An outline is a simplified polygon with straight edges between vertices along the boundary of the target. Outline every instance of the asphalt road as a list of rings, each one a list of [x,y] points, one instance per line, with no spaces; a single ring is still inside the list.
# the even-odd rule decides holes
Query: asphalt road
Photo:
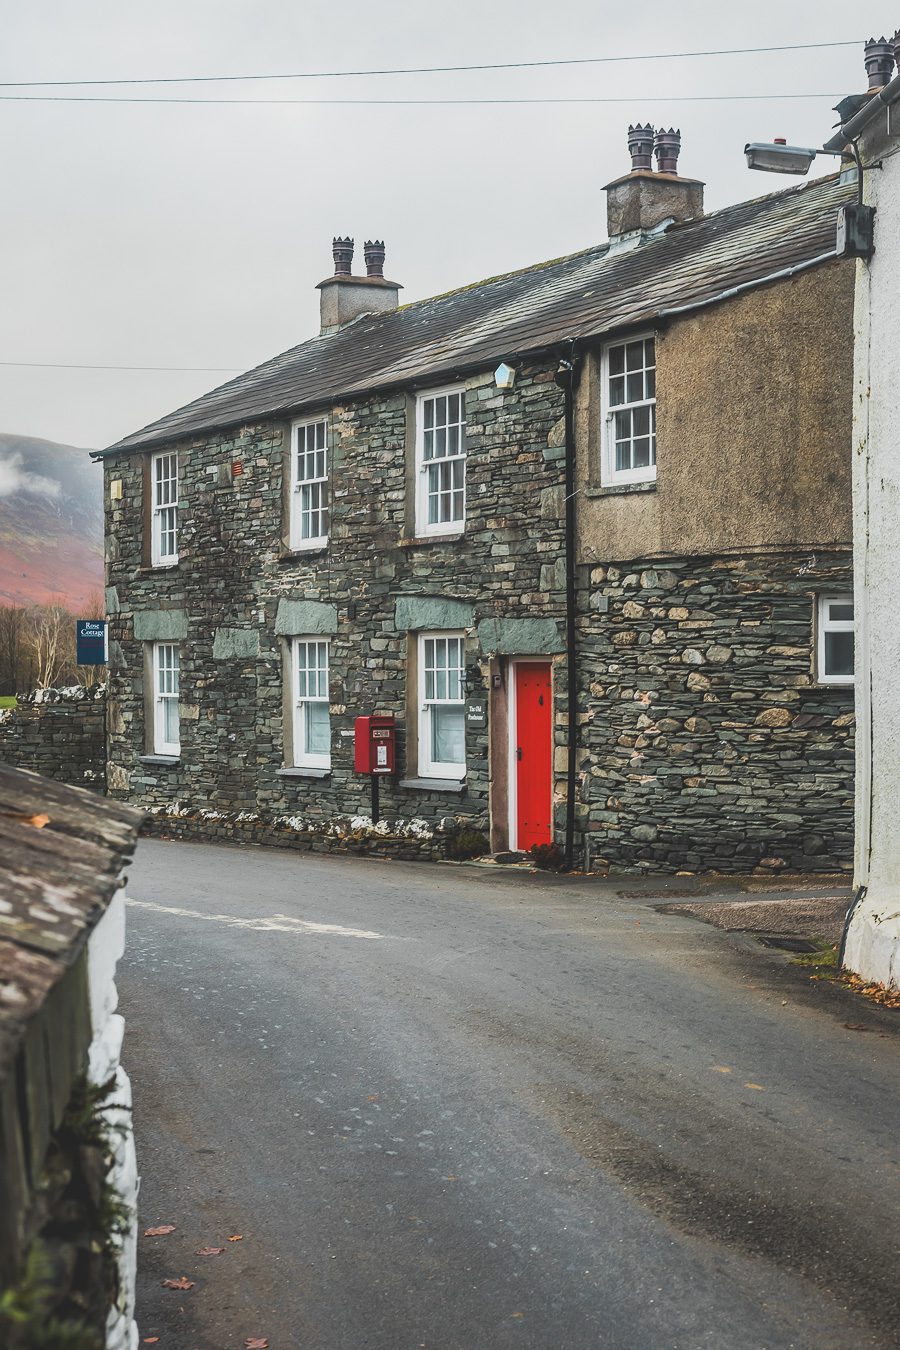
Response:
[[[160,1350],[229,1350],[259,1336],[274,1350],[506,1350],[839,1348],[899,1345],[900,1081],[898,1015],[809,980],[797,967],[694,920],[665,913],[611,886],[474,869],[144,841],[129,876],[129,937],[119,980],[142,1175],[140,1228],[175,1223],[170,1235],[140,1239],[139,1324]],[[195,1285],[186,1292],[163,1289],[161,1280],[185,1274]]]

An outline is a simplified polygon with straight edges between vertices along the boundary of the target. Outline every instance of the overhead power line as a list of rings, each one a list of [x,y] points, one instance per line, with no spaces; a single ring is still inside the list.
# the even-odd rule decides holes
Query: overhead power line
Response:
[[[288,99],[266,98],[209,98],[154,96],[144,97],[89,95],[20,95],[0,94],[0,101],[21,101],[97,103],[130,105],[156,104],[256,106],[464,106],[487,105],[558,105],[639,104],[741,101],[816,100],[837,98],[837,94],[820,92],[800,93],[787,93],[659,96],[649,97],[636,94],[626,97],[539,97],[366,99],[362,98],[312,98]]]
[[[592,57],[549,59],[528,61],[412,67],[359,69],[262,74],[152,77],[26,81],[0,81],[0,87],[51,87],[259,81],[407,75],[546,68],[656,60],[689,59],[705,57],[768,53],[859,46],[859,40],[836,41],[680,52],[642,53]]]
[[[225,373],[240,373],[241,368],[160,366],[105,365],[95,364],[4,361],[0,361],[0,367],[9,368],[33,368],[140,372],[144,371],[157,372]]]

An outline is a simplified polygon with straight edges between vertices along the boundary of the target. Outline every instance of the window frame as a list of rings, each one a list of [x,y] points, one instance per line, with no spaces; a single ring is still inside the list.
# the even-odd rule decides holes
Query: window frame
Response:
[[[293,767],[330,770],[332,762],[331,746],[332,742],[330,715],[330,668],[331,646],[330,639],[321,635],[296,635],[290,639],[290,645],[292,736],[291,743]],[[314,643],[325,648],[325,674],[326,698],[313,698],[306,694],[301,697],[299,690],[300,682],[300,653],[301,643],[304,647]],[[310,703],[324,704],[328,713],[329,747],[327,754],[319,754],[305,750],[307,723],[307,708]],[[311,668],[307,662],[304,669],[308,672]]]
[[[855,682],[855,667],[856,663],[855,640],[856,627],[855,612],[855,602],[853,594],[844,592],[821,594],[817,597],[816,616],[817,639],[816,644],[816,683],[826,685],[852,687]],[[830,632],[850,632],[854,638],[854,673],[850,675],[838,674],[827,674],[826,669],[826,635]],[[828,614],[829,604],[851,605],[854,609],[854,618],[850,620],[831,620]]]
[[[415,421],[415,531],[417,537],[457,535],[465,531],[467,504],[466,484],[467,454],[466,434],[467,428],[466,385],[456,384],[421,391],[416,394]],[[462,404],[461,430],[462,448],[456,455],[439,457],[426,460],[424,456],[425,443],[425,406],[428,401],[458,394]],[[462,515],[452,521],[428,523],[429,488],[428,484],[429,468],[440,462],[447,463],[462,462]]]
[[[178,540],[179,532],[179,458],[177,450],[163,450],[150,454],[150,488],[151,498],[150,509],[151,531],[151,567],[166,567],[175,566],[179,560]],[[174,539],[174,550],[165,554],[162,548],[163,530],[162,525],[163,511],[174,510],[172,532]],[[158,498],[158,487],[161,482],[174,483],[174,500],[162,502]],[[164,479],[157,480],[157,467],[164,459],[171,459],[174,463],[174,473]]]
[[[421,631],[417,636],[417,674],[418,684],[417,695],[418,717],[418,775],[422,778],[429,778],[462,781],[467,773],[465,737],[465,632],[460,630]],[[426,698],[426,643],[431,640],[457,640],[460,644],[460,699],[448,699]],[[432,722],[431,709],[435,706],[458,706],[462,709],[463,725],[463,761],[457,762],[434,760],[431,755],[431,744]]]
[[[152,720],[152,739],[153,753],[159,755],[179,757],[181,753],[180,732],[180,714],[178,710],[181,696],[180,687],[180,643],[171,641],[154,641],[152,645],[152,681],[153,685]],[[174,671],[177,677],[175,690],[163,692],[161,688],[161,675],[163,670],[161,656],[164,649],[174,651],[177,664],[167,668]],[[163,704],[174,699],[176,709],[176,719],[179,729],[178,740],[173,742],[166,738],[166,720],[163,715]]]
[[[657,439],[656,416],[658,397],[655,378],[658,367],[658,334],[651,330],[637,333],[603,343],[600,362],[601,384],[601,467],[600,478],[601,486],[623,486],[652,483],[657,480]],[[654,395],[652,399],[644,399],[612,405],[610,401],[610,353],[615,349],[636,342],[645,342],[654,341]],[[617,469],[615,463],[615,438],[613,433],[615,413],[631,410],[648,406],[651,410],[653,463],[649,465],[623,470]]]
[[[305,551],[326,547],[329,539],[331,502],[330,481],[330,424],[328,416],[318,416],[298,419],[292,422],[290,436],[290,495],[289,518],[289,545],[292,551]],[[323,474],[301,479],[298,470],[298,444],[300,431],[319,426],[324,427],[323,462]],[[319,516],[326,515],[326,532],[303,539],[301,533],[303,514],[302,505],[302,489],[306,486],[319,486],[324,500],[324,506],[320,495]],[[319,453],[319,447],[314,447],[312,452],[304,446],[304,455]]]

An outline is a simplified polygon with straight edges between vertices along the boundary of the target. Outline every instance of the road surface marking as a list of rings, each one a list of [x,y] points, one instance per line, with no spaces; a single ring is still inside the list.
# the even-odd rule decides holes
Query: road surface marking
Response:
[[[126,897],[126,905],[143,908],[159,913],[220,923],[228,926],[259,931],[289,932],[299,935],[316,934],[371,940],[381,940],[384,936],[378,932],[302,920],[279,914],[247,919],[225,914],[210,914],[178,907],[163,906],[157,903]]]

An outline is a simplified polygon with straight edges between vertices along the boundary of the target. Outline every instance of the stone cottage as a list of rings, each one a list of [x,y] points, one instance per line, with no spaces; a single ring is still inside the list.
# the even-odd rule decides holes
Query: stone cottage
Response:
[[[845,866],[852,855],[853,620],[850,541],[850,412],[853,267],[835,255],[835,213],[855,190],[836,176],[704,215],[702,183],[678,173],[679,133],[630,127],[631,171],[607,186],[608,243],[405,307],[383,273],[384,245],[365,243],[366,276],[352,275],[353,240],[334,240],[334,275],[321,283],[321,334],[104,450],[111,672],[109,708],[109,792],[148,807],[173,832],[319,845],[327,835],[371,837],[371,781],[354,771],[354,720],[361,714],[394,715],[398,771],[382,779],[376,840],[437,852],[462,828],[470,846],[515,851],[555,842],[572,863],[633,869]]]

